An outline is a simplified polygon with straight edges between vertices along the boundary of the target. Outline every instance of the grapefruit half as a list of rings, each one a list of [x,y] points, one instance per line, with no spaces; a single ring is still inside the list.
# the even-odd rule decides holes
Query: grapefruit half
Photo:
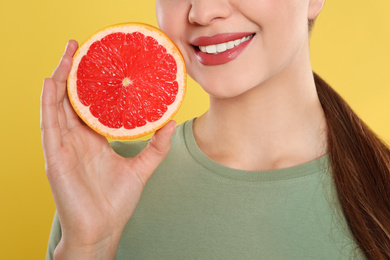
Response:
[[[115,139],[133,139],[154,132],[169,122],[178,110],[184,97],[186,86],[186,70],[183,57],[175,44],[160,30],[150,25],[139,23],[127,23],[108,27],[97,32],[85,41],[76,52],[73,58],[73,64],[67,82],[68,96],[75,111],[86,124],[100,134]]]

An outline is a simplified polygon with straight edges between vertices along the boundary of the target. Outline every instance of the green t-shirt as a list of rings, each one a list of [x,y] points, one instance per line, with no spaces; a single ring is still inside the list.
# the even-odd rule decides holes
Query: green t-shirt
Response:
[[[193,135],[191,120],[177,127],[173,138],[171,152],[152,176],[145,187],[136,210],[123,232],[115,259],[291,259],[362,259],[352,239],[339,207],[339,203],[332,182],[327,156],[304,164],[289,168],[269,171],[245,171],[228,168],[213,161],[204,154],[197,145]],[[113,142],[112,146],[117,153],[125,157],[133,157],[144,148],[148,141]],[[49,243],[47,259],[52,259],[53,252],[61,237],[61,230],[57,215],[54,221]]]

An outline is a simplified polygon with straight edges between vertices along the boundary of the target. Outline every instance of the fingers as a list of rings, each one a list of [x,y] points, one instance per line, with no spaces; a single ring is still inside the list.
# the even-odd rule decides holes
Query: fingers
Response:
[[[64,129],[68,126],[68,117],[69,111],[64,104],[64,102],[66,99],[66,82],[70,71],[72,66],[72,62],[73,62],[72,58],[76,50],[77,50],[78,44],[75,40],[70,40],[67,45],[64,53],[59,64],[55,70],[52,75],[52,79],[56,82],[57,89],[58,117],[59,123],[61,128]]]
[[[41,98],[41,126],[42,138],[43,146],[45,154],[51,154],[59,148],[61,144],[61,131],[58,119],[57,104],[57,94],[55,80],[48,78],[44,80]]]
[[[66,81],[72,65],[72,57],[77,49],[78,43],[71,39],[68,43],[63,56],[59,64],[53,73],[52,78],[48,78],[44,80],[41,98],[41,124],[42,140],[45,153],[50,153],[57,151],[57,150],[61,144],[61,127],[66,127],[66,117],[62,103],[64,101],[66,85]]]
[[[57,85],[59,83],[66,83],[69,73],[71,69],[72,61],[73,56],[76,51],[78,47],[78,45],[77,41],[73,40],[69,40],[69,41],[65,49],[65,51],[60,62],[58,66],[55,70],[52,75],[52,78],[56,81]]]
[[[176,127],[176,121],[170,121],[169,123],[155,133],[151,140],[145,149],[136,157],[131,161],[133,169],[139,176],[141,180],[145,185],[155,170],[158,166],[164,159],[169,152],[170,148],[171,139]]]
[[[73,56],[76,51],[78,47],[78,43],[74,40],[70,40],[67,45],[65,49],[65,51],[57,67],[54,71],[51,78],[56,81],[57,89],[57,99],[59,100],[63,100],[65,96],[66,92],[66,82],[71,69],[73,60]]]
[[[66,127],[69,129],[71,129],[80,125],[80,124],[84,124],[83,122],[76,113],[73,108],[69,100],[68,96],[66,96],[64,102],[63,101],[63,106],[66,117],[67,123]]]

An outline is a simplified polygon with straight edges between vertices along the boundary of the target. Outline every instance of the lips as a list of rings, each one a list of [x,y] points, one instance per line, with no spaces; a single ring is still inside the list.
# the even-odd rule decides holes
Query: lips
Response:
[[[201,63],[205,65],[218,65],[223,64],[235,59],[248,45],[251,41],[255,35],[254,33],[242,32],[244,33],[234,33],[220,34],[210,37],[200,37],[195,39],[191,43],[194,47],[195,52],[196,56]]]

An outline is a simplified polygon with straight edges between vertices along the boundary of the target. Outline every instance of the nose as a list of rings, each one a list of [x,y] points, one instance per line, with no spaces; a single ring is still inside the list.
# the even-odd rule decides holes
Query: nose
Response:
[[[192,24],[203,25],[203,26],[208,25],[219,19],[223,19],[229,17],[232,12],[231,4],[230,6],[229,0],[191,0],[191,5],[188,17],[189,22]]]

